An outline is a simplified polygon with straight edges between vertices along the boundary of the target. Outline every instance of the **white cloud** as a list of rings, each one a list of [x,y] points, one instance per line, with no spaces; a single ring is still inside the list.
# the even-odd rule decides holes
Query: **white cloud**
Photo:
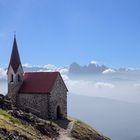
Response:
[[[113,84],[109,83],[101,82],[97,82],[96,84],[95,82],[95,86],[94,84],[95,88],[103,89],[101,88],[107,88],[111,89],[115,87]]]
[[[68,81],[69,79],[70,78],[66,75],[63,74],[61,75],[64,81]]]
[[[94,60],[89,63],[91,64],[93,64],[97,65],[97,61],[94,61]]]
[[[116,71],[112,69],[108,68],[110,69],[107,69],[101,73],[106,74],[115,73]]]
[[[93,87],[93,82],[89,81],[81,80],[72,80],[68,78],[68,81],[67,82],[69,86],[73,88],[73,87],[77,87],[78,89],[78,87],[85,88],[86,87],[87,89],[87,87],[92,85]]]
[[[6,79],[6,70],[5,70],[2,68],[0,68],[0,79]]]
[[[133,85],[135,86],[133,87],[140,88],[140,83],[138,83]]]
[[[36,72],[52,72],[50,70],[46,69],[40,69]]]
[[[48,65],[44,65],[43,68],[51,70],[54,70],[58,68],[56,66],[51,64],[46,64]]]
[[[69,71],[67,68],[63,68],[58,71],[62,74],[68,74],[68,70]]]
[[[32,68],[33,66],[28,63],[26,63],[22,65],[23,67]]]
[[[58,71],[62,74],[60,75],[67,75],[69,70],[67,69],[69,68],[58,67],[52,64],[48,64],[43,66],[35,66],[28,64],[30,63],[26,63],[22,65],[27,68],[31,68],[30,71],[44,72],[53,72]]]

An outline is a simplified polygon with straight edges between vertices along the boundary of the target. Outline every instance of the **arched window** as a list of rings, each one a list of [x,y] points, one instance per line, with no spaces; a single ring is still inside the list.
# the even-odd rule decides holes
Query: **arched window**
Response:
[[[19,73],[18,76],[18,82],[22,81],[21,80]]]
[[[11,74],[11,77],[10,82],[13,82],[13,74]]]

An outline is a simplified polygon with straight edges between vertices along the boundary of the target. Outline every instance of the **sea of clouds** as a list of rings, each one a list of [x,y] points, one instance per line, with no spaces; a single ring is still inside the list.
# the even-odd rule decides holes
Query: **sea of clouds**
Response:
[[[94,61],[87,66],[78,66],[77,70],[77,64],[72,66],[64,67],[58,67],[54,65],[50,64],[42,66],[33,66],[29,64],[23,64],[24,71],[33,71],[44,72],[59,71],[67,86],[69,91],[68,96],[68,114],[75,117],[80,119],[88,123],[98,130],[100,131],[114,140],[138,140],[140,137],[139,133],[140,131],[140,118],[139,120],[140,112],[140,70],[132,69],[115,69],[104,66],[100,66]],[[6,75],[7,69],[2,67],[0,69],[0,93],[7,94],[7,77]],[[79,69],[81,73],[79,75]],[[71,67],[72,73],[70,70]],[[84,68],[84,74],[83,70]]]
[[[122,71],[110,68],[105,69],[105,70],[98,74],[93,73],[89,75],[88,72],[83,74],[78,75],[78,76],[72,73],[70,73],[70,67],[58,67],[54,65],[50,64],[42,66],[33,66],[29,64],[24,64],[23,67],[25,71],[31,71],[46,72],[59,71],[61,74],[68,88],[70,93],[73,93],[81,95],[90,96],[102,97],[114,99],[118,100],[131,102],[140,103],[139,93],[140,89],[140,70],[130,70],[126,69]],[[6,94],[7,90],[7,87],[3,85],[5,85],[7,76],[6,75],[7,69],[1,67],[0,70],[0,78],[1,86],[0,91],[1,93],[3,89]],[[99,67],[96,61],[91,61],[93,62],[89,64],[92,69],[91,65],[92,63],[93,67]]]

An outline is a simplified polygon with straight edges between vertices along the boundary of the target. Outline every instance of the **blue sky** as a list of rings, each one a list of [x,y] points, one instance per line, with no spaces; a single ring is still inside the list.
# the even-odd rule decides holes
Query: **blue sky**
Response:
[[[70,64],[75,61],[83,65],[88,63],[93,60],[98,61],[112,67],[129,67],[140,68],[140,7],[140,0],[35,0],[11,0],[13,1],[5,0],[0,0],[0,18],[1,16],[0,25],[0,65],[4,65],[8,63],[11,51],[13,41],[13,37],[14,31],[16,31],[17,41],[21,57],[22,63],[29,63],[33,65],[38,65],[53,64],[59,66],[65,66]]]

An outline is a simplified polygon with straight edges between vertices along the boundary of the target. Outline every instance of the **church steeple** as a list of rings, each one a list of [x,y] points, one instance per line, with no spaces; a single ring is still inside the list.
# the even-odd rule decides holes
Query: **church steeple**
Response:
[[[16,37],[14,34],[14,38],[12,51],[9,65],[8,70],[10,66],[12,67],[15,73],[16,73],[20,65],[22,67],[19,54],[17,44]]]
[[[7,73],[8,85],[8,95],[7,95],[10,99],[11,97],[11,101],[14,103],[12,104],[16,104],[16,99],[18,91],[21,86],[23,82],[23,72],[24,74],[23,70],[22,65],[21,63],[19,54],[17,44],[15,35],[14,34],[14,38],[12,51],[10,60],[8,69]]]

